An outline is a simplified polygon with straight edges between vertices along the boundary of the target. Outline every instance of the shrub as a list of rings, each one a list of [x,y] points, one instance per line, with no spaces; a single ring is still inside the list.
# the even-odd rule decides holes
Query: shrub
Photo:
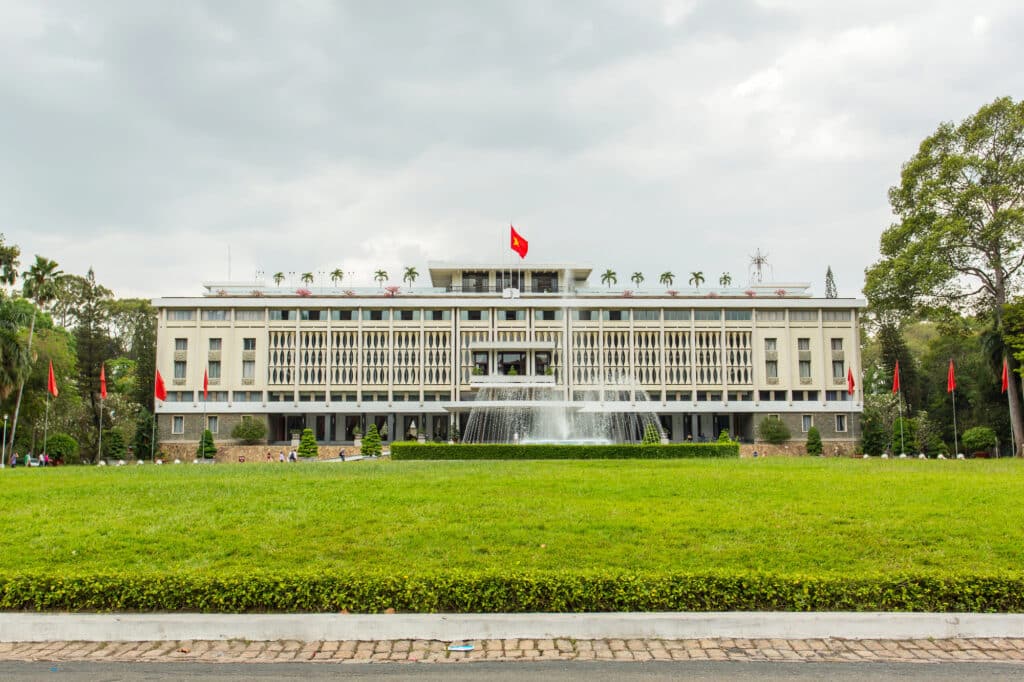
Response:
[[[719,434],[717,442],[722,443],[728,443],[732,442],[732,440],[727,429],[722,429]]]
[[[529,460],[570,459],[664,459],[687,458],[734,458],[739,456],[739,446],[735,443],[680,443],[664,445],[659,444],[565,445],[540,444],[534,445],[490,444],[466,444],[454,445],[427,443],[422,444],[401,442],[392,444],[391,457],[395,460]]]
[[[987,451],[996,445],[997,439],[995,432],[990,427],[978,426],[965,431],[962,436],[962,443],[967,452]]]
[[[758,435],[762,440],[771,444],[781,444],[789,440],[791,436],[788,427],[778,418],[773,416],[763,419],[758,426]]]
[[[823,446],[819,431],[816,426],[811,426],[808,431],[806,445],[806,451],[808,455],[815,455],[820,456],[823,451]]]
[[[123,459],[128,451],[122,434],[117,428],[103,431],[103,450],[102,457],[110,459]]]
[[[236,439],[248,444],[253,444],[261,442],[265,440],[267,433],[267,428],[266,424],[262,419],[252,418],[243,418],[233,429],[231,434],[232,438]]]
[[[381,439],[376,424],[372,423],[367,431],[366,436],[362,439],[361,454],[365,456],[379,456],[382,451]]]
[[[657,427],[652,423],[648,423],[645,428],[642,439],[642,444],[647,445],[653,445],[660,444],[660,436]]]
[[[79,450],[79,444],[73,437],[65,433],[56,433],[49,436],[46,442],[44,450],[49,456],[66,464],[76,464],[80,463]]]
[[[206,459],[211,458],[216,454],[217,450],[214,441],[212,432],[208,429],[205,429],[196,451],[196,456]]]
[[[302,432],[299,446],[297,450],[298,457],[313,458],[318,456],[318,445],[311,428],[305,428]]]
[[[159,435],[153,427],[153,415],[144,407],[139,410],[136,422],[134,441],[134,454],[137,459],[152,459],[154,450],[152,440],[155,434],[158,443],[159,439]]]

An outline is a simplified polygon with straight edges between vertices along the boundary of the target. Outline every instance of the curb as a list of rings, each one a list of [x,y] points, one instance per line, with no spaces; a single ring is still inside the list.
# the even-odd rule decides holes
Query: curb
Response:
[[[82,641],[87,642],[206,640],[297,641],[375,641],[415,639],[449,641],[488,639],[673,639],[731,638],[754,639],[887,639],[1024,638],[1024,614],[833,612],[709,612],[703,613],[459,614],[191,614],[187,613],[149,614],[70,614],[0,613],[0,642]]]

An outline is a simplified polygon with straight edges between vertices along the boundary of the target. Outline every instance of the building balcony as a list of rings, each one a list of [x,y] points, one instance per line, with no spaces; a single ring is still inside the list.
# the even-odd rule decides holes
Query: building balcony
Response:
[[[493,386],[539,387],[550,387],[556,384],[554,375],[514,375],[492,374],[490,375],[475,375],[470,378],[470,386],[478,388]]]

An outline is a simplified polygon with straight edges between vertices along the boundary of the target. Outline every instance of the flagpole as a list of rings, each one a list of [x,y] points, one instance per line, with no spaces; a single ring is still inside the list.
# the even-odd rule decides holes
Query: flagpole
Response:
[[[955,388],[951,391],[952,395],[953,414],[954,432],[954,454],[959,454],[958,437],[957,432],[956,409],[955,392]]]
[[[103,457],[102,446],[103,418],[103,399],[101,395],[99,406],[99,429],[98,448],[98,452],[97,456],[99,460]]]
[[[154,394],[153,403],[153,409],[151,433],[151,441],[150,445],[151,449],[151,461],[155,461],[155,436],[157,416],[156,413],[156,398]]]
[[[44,438],[42,451],[45,453],[47,449],[48,429],[48,420],[49,400],[50,394],[49,389],[46,394],[44,425]]]
[[[902,393],[900,390],[897,395],[899,414],[900,425],[901,443],[901,454],[905,454],[904,424],[902,414]]]

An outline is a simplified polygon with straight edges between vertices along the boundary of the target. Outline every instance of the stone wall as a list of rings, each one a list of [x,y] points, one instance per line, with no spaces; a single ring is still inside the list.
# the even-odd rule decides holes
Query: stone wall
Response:
[[[740,458],[753,457],[753,452],[757,451],[759,457],[772,456],[807,456],[806,449],[806,442],[802,440],[791,440],[785,443],[777,445],[761,442],[750,444],[740,444]],[[823,456],[836,457],[855,457],[855,444],[851,441],[823,441]]]
[[[284,452],[286,458],[291,448],[287,446],[275,445],[248,445],[217,442],[217,453],[214,458],[215,461],[225,463],[258,463],[267,461],[266,456],[269,451],[272,461],[277,463],[280,452]],[[160,443],[160,451],[164,453],[164,460],[169,462],[178,459],[189,463],[195,459],[198,441],[192,442],[177,441]],[[344,450],[346,457],[359,454],[359,448],[352,446],[320,446],[318,459],[324,460],[338,458],[340,450]]]

